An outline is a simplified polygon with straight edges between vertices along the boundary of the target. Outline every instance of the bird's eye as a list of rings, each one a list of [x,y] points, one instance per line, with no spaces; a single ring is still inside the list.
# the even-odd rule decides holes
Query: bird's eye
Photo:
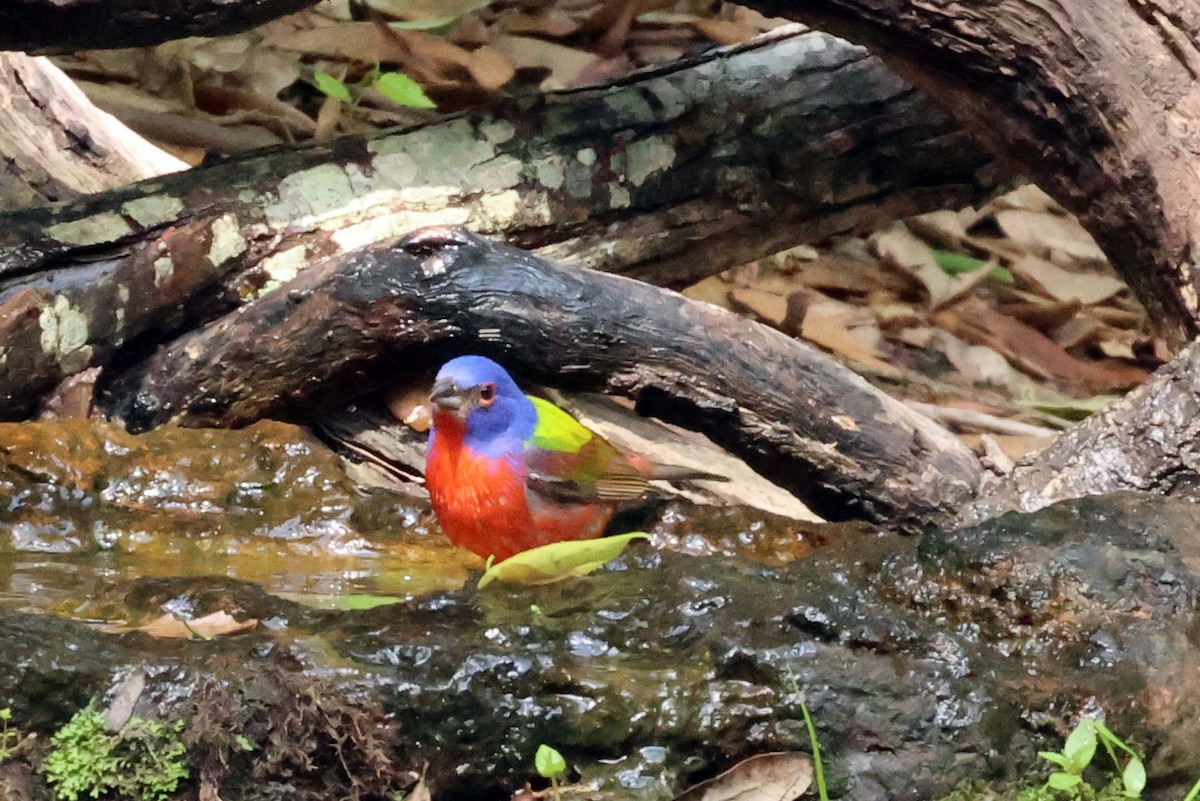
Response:
[[[479,399],[482,406],[489,406],[496,400],[496,388],[495,384],[489,382],[482,385],[479,390]]]

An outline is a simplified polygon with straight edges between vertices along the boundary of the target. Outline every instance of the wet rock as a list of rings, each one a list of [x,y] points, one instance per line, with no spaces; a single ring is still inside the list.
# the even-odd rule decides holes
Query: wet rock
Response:
[[[438,798],[499,798],[532,777],[532,755],[541,742],[564,752],[575,777],[622,797],[661,798],[754,752],[808,748],[798,704],[802,690],[819,729],[834,794],[852,799],[937,797],[962,780],[1029,779],[1039,749],[1058,746],[1077,715],[1103,713],[1112,729],[1148,751],[1152,780],[1171,782],[1200,767],[1194,720],[1200,719],[1195,611],[1200,579],[1183,559],[1200,528],[1200,509],[1178,500],[1128,495],[1069,502],[1028,515],[1009,515],[965,531],[932,533],[922,540],[851,528],[805,558],[786,564],[720,555],[700,557],[639,547],[590,577],[541,588],[492,586],[434,592],[366,611],[323,611],[280,600],[253,583],[222,579],[146,579],[125,587],[128,607],[150,614],[185,597],[188,612],[201,615],[219,608],[271,622],[250,632],[207,641],[157,641],[141,633],[103,636],[60,618],[5,613],[0,619],[0,649],[11,656],[0,672],[0,692],[15,699],[20,725],[50,726],[45,710],[68,710],[105,686],[123,665],[145,663],[154,712],[193,714],[196,687],[213,682],[238,704],[282,705],[283,691],[237,694],[271,676],[316,678],[323,694],[357,704],[353,713],[326,701],[324,721],[353,730],[355,720],[370,721],[373,760],[356,768],[397,781],[425,760]],[[244,797],[275,797],[283,786],[317,788],[318,779],[284,763],[294,775],[261,775]],[[310,740],[313,760],[333,766],[332,741]],[[198,734],[192,749],[213,748]]]

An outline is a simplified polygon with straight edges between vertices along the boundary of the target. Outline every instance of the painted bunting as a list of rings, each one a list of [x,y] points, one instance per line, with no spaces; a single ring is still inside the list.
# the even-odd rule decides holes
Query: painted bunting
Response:
[[[650,496],[655,491],[648,479],[721,478],[700,471],[658,464],[624,453],[551,402],[524,394],[502,366],[482,356],[463,356],[447,362],[438,373],[430,395],[432,417],[425,479],[440,525],[453,543],[485,557],[493,554],[498,562],[527,549],[553,542],[599,537],[619,506]]]

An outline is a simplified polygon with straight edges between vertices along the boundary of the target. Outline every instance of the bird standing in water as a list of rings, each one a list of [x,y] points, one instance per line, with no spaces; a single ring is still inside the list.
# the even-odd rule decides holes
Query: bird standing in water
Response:
[[[432,416],[425,480],[441,527],[454,544],[500,561],[527,549],[559,541],[599,537],[619,506],[654,493],[650,479],[718,478],[710,474],[679,467],[659,465],[622,452],[551,402],[524,394],[500,364],[481,356],[461,356],[446,363],[438,373],[430,397]]]

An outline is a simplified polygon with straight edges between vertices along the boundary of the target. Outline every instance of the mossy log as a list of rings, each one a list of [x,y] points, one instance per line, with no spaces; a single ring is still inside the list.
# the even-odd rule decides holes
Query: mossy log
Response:
[[[257,153],[237,161],[168,176],[65,205],[0,215],[0,419],[20,419],[64,377],[92,365],[108,365],[131,340],[144,349],[294,275],[315,260],[432,224],[462,224],[564,260],[676,286],[793,244],[908,214],[974,200],[994,186],[988,160],[941,114],[865,52],[823,34],[791,32],[633,76],[616,84],[512,100],[371,138],[351,137],[294,149]]]

